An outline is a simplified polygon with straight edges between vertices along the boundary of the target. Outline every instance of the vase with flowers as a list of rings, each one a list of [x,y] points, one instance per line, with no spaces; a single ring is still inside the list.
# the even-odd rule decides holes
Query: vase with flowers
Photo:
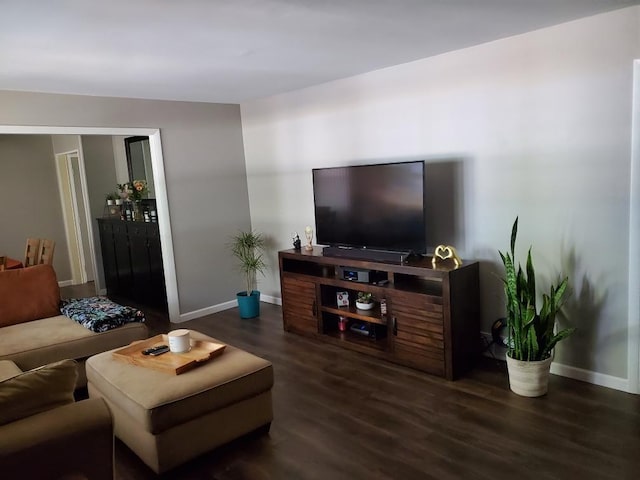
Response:
[[[133,220],[138,221],[142,221],[142,213],[141,202],[147,193],[147,184],[145,180],[135,180],[122,184],[118,184],[121,198],[126,202],[131,202],[132,204]]]

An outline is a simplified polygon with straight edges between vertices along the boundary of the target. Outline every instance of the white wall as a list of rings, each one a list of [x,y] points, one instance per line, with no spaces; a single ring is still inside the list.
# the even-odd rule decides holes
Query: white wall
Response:
[[[578,333],[559,347],[555,361],[572,367],[564,373],[599,372],[605,383],[624,388],[627,377],[628,313],[629,190],[633,59],[640,58],[640,7],[633,7],[451,53],[241,105],[252,227],[278,239],[278,248],[290,248],[290,233],[314,222],[311,168],[338,165],[423,158],[431,160],[461,159],[464,178],[464,244],[458,246],[464,260],[481,260],[483,330],[489,331],[492,322],[504,314],[500,279],[502,270],[497,250],[508,248],[511,223],[520,215],[519,252],[522,259],[532,244],[535,264],[543,286],[562,272],[569,275],[575,292],[567,309]],[[272,255],[273,270],[260,286],[264,294],[279,296],[276,256]]]

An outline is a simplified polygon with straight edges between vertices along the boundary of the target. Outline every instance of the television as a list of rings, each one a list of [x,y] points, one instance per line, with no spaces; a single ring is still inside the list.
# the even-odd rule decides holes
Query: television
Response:
[[[342,247],[422,254],[426,253],[425,198],[425,168],[424,161],[405,162],[312,169],[317,243],[334,247]]]

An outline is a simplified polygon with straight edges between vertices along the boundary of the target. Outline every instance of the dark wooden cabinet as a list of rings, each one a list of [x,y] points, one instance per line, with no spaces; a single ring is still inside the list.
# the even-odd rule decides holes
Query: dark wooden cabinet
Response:
[[[158,223],[127,221],[109,218],[99,218],[98,220],[105,278],[108,296],[121,301],[130,301],[141,306],[166,307],[166,289],[164,279]]]
[[[323,256],[321,248],[316,247],[312,252],[289,250],[279,252],[284,330],[312,337],[450,379],[455,379],[472,367],[480,354],[479,269],[477,262],[468,263],[457,268],[440,266],[434,269],[429,258],[418,258],[402,264],[387,263]],[[355,308],[355,299],[358,292],[371,292],[377,305],[369,312]],[[343,269],[360,269],[369,271],[371,282],[363,283],[345,280]],[[349,297],[349,306],[337,306],[337,292],[346,292]]]
[[[316,315],[317,311],[316,292],[316,283],[297,278],[285,277],[282,282],[283,322],[286,330],[301,333],[312,333],[317,331],[317,324]]]

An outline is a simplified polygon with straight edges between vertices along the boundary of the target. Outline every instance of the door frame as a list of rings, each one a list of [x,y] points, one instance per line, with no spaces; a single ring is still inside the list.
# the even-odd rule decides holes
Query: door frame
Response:
[[[65,230],[70,260],[78,266],[72,265],[72,284],[78,284],[87,283],[86,252],[80,229],[81,220],[78,209],[79,198],[82,202],[86,213],[89,208],[88,196],[84,193],[86,189],[86,177],[81,174],[84,165],[78,149],[55,154],[56,168],[58,179],[58,184],[61,195],[61,201],[63,209],[63,219],[65,223]],[[80,198],[76,190],[74,174],[74,168],[71,161],[74,157],[78,158],[78,174],[81,186]],[[92,236],[88,235],[88,242],[89,256],[95,265],[94,245]],[[76,248],[75,253],[68,235],[73,232]],[[69,183],[68,196],[63,186],[63,175]],[[85,224],[89,221],[85,218]]]
[[[156,190],[156,207],[157,211],[167,298],[169,318],[171,322],[180,322],[179,301],[173,244],[171,230],[165,174],[160,133],[159,128],[122,128],[100,127],[66,127],[11,125],[0,125],[0,134],[70,135],[138,136],[149,136],[153,174]],[[90,234],[92,236],[91,222],[89,222]]]
[[[634,393],[640,393],[640,60],[635,60],[633,64],[633,88],[631,138],[630,194],[629,231],[629,249],[628,256],[629,264],[628,301],[628,370],[629,392]]]

